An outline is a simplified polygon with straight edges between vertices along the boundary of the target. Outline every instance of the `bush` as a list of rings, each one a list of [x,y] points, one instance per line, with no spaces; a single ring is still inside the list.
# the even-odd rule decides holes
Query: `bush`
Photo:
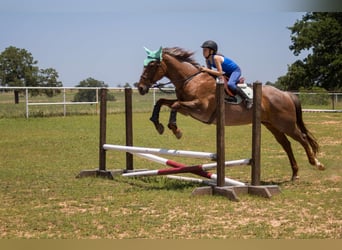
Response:
[[[330,99],[328,93],[329,92],[324,89],[319,87],[314,87],[310,90],[305,90],[302,88],[299,89],[299,97],[303,105],[328,105],[330,101]]]
[[[84,89],[82,89],[78,91],[74,97],[73,101],[76,102],[95,102],[96,100],[96,89],[88,89],[90,90]],[[107,100],[110,101],[115,101],[116,99],[114,95],[110,93],[108,93],[107,96]],[[100,100],[100,92],[98,92],[98,100]]]

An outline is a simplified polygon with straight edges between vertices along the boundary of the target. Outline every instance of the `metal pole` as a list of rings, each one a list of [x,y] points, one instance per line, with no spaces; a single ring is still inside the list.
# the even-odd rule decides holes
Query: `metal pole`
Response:
[[[96,114],[98,114],[98,109],[99,97],[98,99],[99,95],[98,90],[100,89],[96,88]]]
[[[29,116],[29,109],[28,105],[29,107],[28,102],[28,88],[25,89],[26,101],[26,117],[28,120]]]
[[[225,184],[225,126],[225,115],[224,92],[224,82],[221,76],[217,78],[216,93],[216,97],[217,101],[216,108],[217,115],[216,124],[216,140],[217,162],[217,186],[222,188]]]
[[[64,108],[64,113],[63,111],[64,114],[64,118],[66,115],[66,90],[67,89],[63,88],[63,100],[64,106],[63,104]]]
[[[332,110],[335,110],[335,100],[334,96],[335,98],[335,93],[333,93],[331,94],[332,106]]]

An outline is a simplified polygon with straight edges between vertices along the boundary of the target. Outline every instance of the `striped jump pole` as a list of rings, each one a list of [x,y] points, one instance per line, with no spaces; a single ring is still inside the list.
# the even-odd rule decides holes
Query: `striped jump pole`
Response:
[[[162,164],[169,166],[175,167],[177,168],[187,166],[182,163],[177,162],[172,160],[161,157],[151,154],[137,153],[136,155],[142,158],[143,158]],[[251,163],[251,159],[241,159],[239,160],[225,161],[225,166],[227,167],[231,167],[243,165],[250,165]],[[217,165],[216,161],[215,163],[209,163],[198,165],[192,165],[194,166],[198,166],[202,168],[204,171],[209,170],[216,169]]]
[[[206,171],[207,170],[216,168],[217,164],[215,163],[211,163],[199,165],[188,166],[182,163],[181,163],[161,157],[150,154],[137,153],[136,155],[149,160],[169,166],[174,167],[172,168],[163,169],[157,170],[146,170],[137,172],[125,173],[121,176],[147,176],[162,175],[166,175],[184,173],[190,173],[194,174],[210,179],[217,181],[217,175]],[[243,159],[241,160],[229,161],[225,162],[226,166],[246,165],[250,164],[250,159]],[[238,186],[244,186],[247,184],[225,177],[224,180],[225,185]]]
[[[110,150],[123,151],[133,153],[144,153],[163,154],[168,155],[179,156],[197,158],[207,158],[212,160],[216,160],[216,154],[214,153],[202,152],[192,151],[178,150],[172,149],[152,148],[143,147],[127,146],[118,145],[104,144],[103,147],[104,150]]]

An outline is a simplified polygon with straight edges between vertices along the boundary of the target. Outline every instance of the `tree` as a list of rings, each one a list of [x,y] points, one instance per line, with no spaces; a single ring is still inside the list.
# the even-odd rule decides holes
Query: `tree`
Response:
[[[288,67],[288,73],[284,76],[278,78],[277,85],[281,85],[285,90],[297,90],[301,87],[308,89],[315,87],[321,87],[330,91],[337,90],[342,88],[342,13],[338,12],[315,12],[311,13],[306,13],[301,20],[297,20],[293,26],[288,28],[291,30],[291,37],[292,45],[288,46],[296,57],[303,52],[307,52],[307,56],[302,60],[298,60]]]
[[[80,89],[76,95],[74,97],[74,101],[77,102],[95,102],[96,100],[96,90],[94,89],[88,89],[90,90],[84,89]],[[109,86],[102,81],[99,81],[90,77],[85,80],[81,81],[76,87],[80,87],[99,88],[106,88]],[[114,95],[111,95],[109,92],[107,95],[107,100],[109,100],[114,101],[115,99]]]
[[[37,65],[38,61],[34,60],[34,59],[31,53],[24,49],[20,49],[13,46],[10,46],[3,51],[0,55],[0,85],[4,86],[15,87],[29,87],[48,86],[53,87],[62,86],[61,82],[57,80],[58,76],[57,71],[51,68],[47,69],[39,69]],[[50,96],[55,92],[48,91],[32,91],[31,94],[37,94],[44,93]],[[15,91],[15,103],[19,103],[19,91]]]
[[[55,69],[51,68],[46,68],[48,69],[40,69],[38,74],[37,77],[37,86],[42,87],[61,87],[63,86],[61,81],[58,81],[58,73]],[[41,90],[33,91],[32,90],[31,95],[45,94],[49,97],[53,97],[55,94],[59,94],[61,91],[58,89],[45,89]]]
[[[12,46],[6,48],[5,51],[0,54],[0,82],[2,86],[18,86],[20,87],[30,85],[34,85],[35,83],[34,79],[38,71],[38,66],[34,66],[38,63],[33,58],[31,54],[24,49],[19,49]]]

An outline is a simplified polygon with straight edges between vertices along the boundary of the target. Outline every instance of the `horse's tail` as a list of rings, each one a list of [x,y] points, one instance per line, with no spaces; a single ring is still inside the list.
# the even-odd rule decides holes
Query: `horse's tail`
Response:
[[[295,106],[296,110],[296,116],[297,120],[296,123],[301,132],[302,132],[308,141],[313,151],[314,155],[319,151],[319,145],[317,141],[313,135],[306,127],[303,120],[302,115],[302,110],[301,103],[298,97],[295,95],[291,93],[289,93],[290,96]]]

